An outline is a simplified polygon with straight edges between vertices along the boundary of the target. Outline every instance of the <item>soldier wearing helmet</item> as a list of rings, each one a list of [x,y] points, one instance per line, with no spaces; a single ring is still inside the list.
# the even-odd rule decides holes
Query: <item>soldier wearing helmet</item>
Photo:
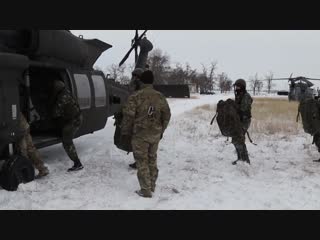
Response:
[[[233,86],[234,86],[235,100],[236,105],[237,107],[237,111],[239,115],[243,131],[243,134],[232,138],[232,143],[234,144],[237,154],[238,159],[237,160],[233,162],[233,165],[237,164],[237,161],[242,161],[246,162],[250,165],[250,160],[248,154],[247,148],[245,142],[245,135],[249,128],[251,123],[251,106],[253,101],[250,95],[246,90],[246,81],[242,79],[238,79]]]

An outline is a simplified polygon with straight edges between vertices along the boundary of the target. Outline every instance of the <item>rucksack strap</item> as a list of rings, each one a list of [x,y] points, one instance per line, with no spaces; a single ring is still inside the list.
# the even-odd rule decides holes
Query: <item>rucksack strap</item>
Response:
[[[218,113],[216,111],[216,113],[212,119],[210,125],[212,125]]]
[[[253,142],[250,136],[248,131],[246,132],[249,140],[253,145],[258,145],[254,143]]]

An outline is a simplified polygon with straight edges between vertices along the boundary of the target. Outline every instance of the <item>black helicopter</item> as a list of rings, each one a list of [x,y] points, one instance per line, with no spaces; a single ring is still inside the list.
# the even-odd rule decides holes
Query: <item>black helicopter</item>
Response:
[[[289,90],[287,93],[289,102],[290,101],[300,101],[306,98],[313,98],[315,97],[315,91],[312,87],[315,85],[309,80],[320,80],[320,79],[313,78],[309,78],[301,76],[296,77],[292,77],[292,73],[289,78],[284,78],[272,79],[272,81],[275,80],[287,80],[289,84]],[[282,93],[277,93],[280,94]]]
[[[29,160],[22,157],[17,150],[17,143],[23,134],[19,130],[20,112],[25,115],[30,125],[31,134],[36,147],[41,148],[62,142],[61,137],[57,134],[56,127],[51,117],[49,105],[51,92],[53,87],[53,80],[58,79],[64,81],[67,87],[78,101],[84,118],[83,123],[75,138],[93,133],[104,128],[108,118],[118,112],[129,94],[128,87],[122,86],[106,77],[102,71],[94,70],[93,66],[102,53],[113,46],[97,39],[86,40],[81,36],[75,36],[68,30],[31,30],[0,30],[0,185],[7,190],[16,190],[19,184],[34,181],[34,169]],[[139,41],[147,31],[139,36],[137,31],[131,48],[121,63],[124,63],[132,51],[136,50],[136,59],[138,58],[137,51]]]

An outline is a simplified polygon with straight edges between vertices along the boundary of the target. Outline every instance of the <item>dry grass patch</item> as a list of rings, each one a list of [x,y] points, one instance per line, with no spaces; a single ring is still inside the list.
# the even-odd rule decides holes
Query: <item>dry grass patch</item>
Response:
[[[199,106],[198,106],[193,109],[197,111],[201,110],[208,111],[209,111],[213,113],[215,113],[216,109],[216,106],[214,105],[207,104]]]
[[[297,124],[296,119],[298,106],[298,102],[290,102],[286,99],[260,98],[255,98],[252,107],[252,120],[249,132],[252,133],[273,135],[279,133],[289,135],[293,135],[297,134],[301,131],[302,127],[301,120]],[[197,121],[204,121],[209,123],[216,112],[216,104],[206,104],[194,108],[186,113],[187,115],[196,116]]]
[[[199,97],[197,96],[190,96],[190,99],[199,99]]]
[[[297,123],[296,120],[298,106],[298,102],[290,102],[286,99],[255,98],[252,107],[252,121],[250,131],[257,133],[273,134],[278,133],[297,134],[301,128],[301,122]]]

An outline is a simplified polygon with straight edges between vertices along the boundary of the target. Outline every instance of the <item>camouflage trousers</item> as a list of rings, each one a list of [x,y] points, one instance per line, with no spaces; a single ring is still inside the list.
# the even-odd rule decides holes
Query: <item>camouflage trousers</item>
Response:
[[[156,141],[151,142],[147,142],[140,138],[133,136],[132,143],[133,153],[135,160],[137,164],[137,171],[138,169],[137,175],[141,190],[154,191],[159,171],[157,167],[157,152],[160,139]]]
[[[79,129],[82,123],[82,116],[79,117],[69,122],[65,123],[62,129],[62,143],[65,150],[70,159],[74,162],[78,162],[79,160],[76,149],[74,145],[73,140],[75,135]]]
[[[248,121],[243,121],[242,123],[242,127],[244,131],[244,134],[238,136],[232,137],[232,142],[235,147],[237,154],[238,159],[247,160],[249,159],[247,148],[245,142],[245,133],[246,133],[249,128],[251,123],[251,119],[246,120]]]
[[[33,143],[32,138],[30,134],[30,130],[28,129],[25,133],[21,140],[18,143],[18,148],[22,156],[26,158],[31,160],[35,168],[39,171],[45,170],[46,169],[38,151],[35,147]]]

